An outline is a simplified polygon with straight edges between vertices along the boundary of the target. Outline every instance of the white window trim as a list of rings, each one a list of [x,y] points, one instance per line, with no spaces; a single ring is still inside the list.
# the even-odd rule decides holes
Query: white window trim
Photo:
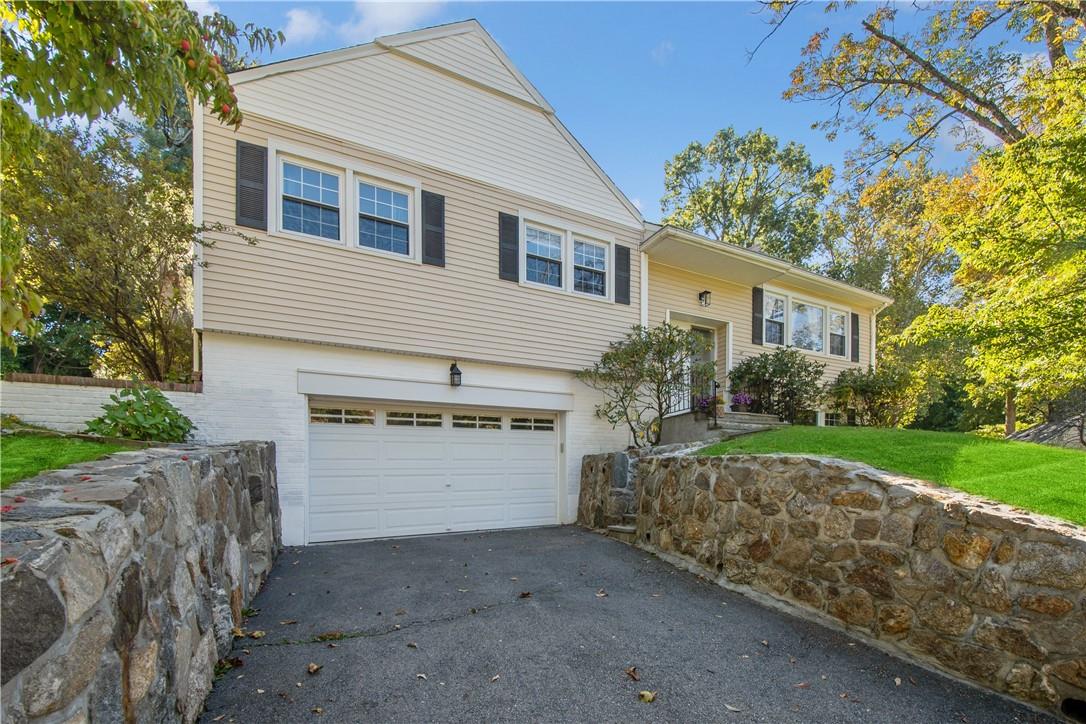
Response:
[[[847,310],[838,307],[828,306],[826,314],[826,343],[825,348],[827,356],[839,359],[850,360],[851,332],[851,313]],[[844,337],[845,341],[844,352],[841,356],[832,353],[830,344],[831,340],[831,333],[830,329],[832,314],[844,314],[845,320],[845,324]]]
[[[606,303],[614,303],[614,284],[615,244],[614,237],[605,233],[551,216],[527,210],[519,210],[519,283],[523,286]],[[558,234],[562,240],[562,257],[561,286],[556,287],[527,280],[527,226]],[[605,276],[606,294],[602,296],[574,290],[574,237],[582,241],[594,243],[605,247]]]
[[[768,319],[765,313],[765,304],[763,296],[763,347],[791,347],[809,355],[847,361],[851,361],[851,309],[812,298],[794,294],[788,291],[763,285],[763,294],[768,294],[785,299],[784,339],[786,344],[781,345],[774,343],[766,342],[766,323]],[[792,302],[823,308],[823,351],[819,352],[792,345]],[[830,354],[829,349],[829,315],[832,311],[846,314],[845,356]]]
[[[291,153],[282,152],[275,155],[271,177],[274,181],[273,191],[274,195],[274,207],[275,214],[273,227],[275,234],[286,237],[340,246],[344,245],[347,234],[344,223],[346,202],[345,195],[345,186],[347,176],[343,169]],[[335,239],[289,230],[283,228],[282,208],[283,204],[283,169],[286,162],[337,176],[339,185],[339,237]]]
[[[422,232],[421,209],[422,184],[418,179],[386,171],[345,156],[328,153],[320,149],[296,144],[276,138],[268,138],[268,185],[269,235],[278,237],[342,247],[347,250],[421,265]],[[282,229],[282,158],[330,173],[337,173],[340,178],[340,239],[336,241],[317,236]],[[409,194],[409,255],[362,246],[358,242],[358,181],[366,181]]]

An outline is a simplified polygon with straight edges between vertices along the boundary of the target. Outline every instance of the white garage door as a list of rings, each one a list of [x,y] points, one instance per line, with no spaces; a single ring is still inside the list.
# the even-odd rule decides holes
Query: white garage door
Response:
[[[314,542],[544,525],[557,523],[557,481],[558,459],[555,417],[537,413],[484,412],[435,408],[344,406],[313,402],[310,411],[309,540]]]

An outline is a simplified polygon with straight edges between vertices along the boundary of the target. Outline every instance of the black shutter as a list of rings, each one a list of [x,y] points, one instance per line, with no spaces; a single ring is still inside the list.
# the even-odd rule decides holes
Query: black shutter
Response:
[[[625,246],[616,245],[615,250],[615,303],[630,305],[630,248]]]
[[[236,147],[236,225],[263,230],[267,230],[267,148],[238,140]]]
[[[508,281],[519,282],[519,216],[499,212],[499,278]]]
[[[445,267],[445,196],[423,190],[421,195],[422,213],[422,261],[424,264]]]
[[[763,338],[764,326],[763,322],[764,316],[764,293],[762,288],[755,286],[752,290],[752,343],[758,345],[763,345]]]
[[[856,313],[851,313],[851,362],[860,362],[860,316]]]

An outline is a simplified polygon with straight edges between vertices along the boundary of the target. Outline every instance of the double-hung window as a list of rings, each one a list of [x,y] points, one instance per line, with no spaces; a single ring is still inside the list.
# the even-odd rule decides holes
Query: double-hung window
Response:
[[[829,313],[829,354],[833,356],[847,357],[848,326],[849,314],[843,311],[831,309]]]
[[[359,180],[358,187],[359,245],[370,248],[409,256],[411,252],[409,222],[410,214],[408,194]]]
[[[822,352],[824,348],[824,319],[825,311],[823,307],[799,301],[793,300],[791,306],[791,346],[814,352]]]
[[[563,257],[563,235],[529,225],[525,225],[526,253],[525,278],[530,282],[559,288],[563,287],[562,271]]]
[[[573,285],[574,291],[601,297],[607,297],[607,285],[606,281],[608,249],[606,245],[599,244],[574,238],[573,270],[574,276]]]
[[[785,332],[786,298],[765,291],[764,296],[764,343],[768,344],[785,345]]]
[[[340,241],[340,176],[289,161],[282,161],[282,229],[335,241]]]

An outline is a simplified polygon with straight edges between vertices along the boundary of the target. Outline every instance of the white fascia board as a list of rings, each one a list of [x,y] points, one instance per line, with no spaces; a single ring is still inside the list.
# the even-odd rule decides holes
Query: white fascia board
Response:
[[[428,381],[298,370],[298,392],[305,395],[363,399],[367,400],[459,406],[557,411],[571,411],[573,407],[573,395],[568,393],[471,385],[452,386],[447,383]]]

